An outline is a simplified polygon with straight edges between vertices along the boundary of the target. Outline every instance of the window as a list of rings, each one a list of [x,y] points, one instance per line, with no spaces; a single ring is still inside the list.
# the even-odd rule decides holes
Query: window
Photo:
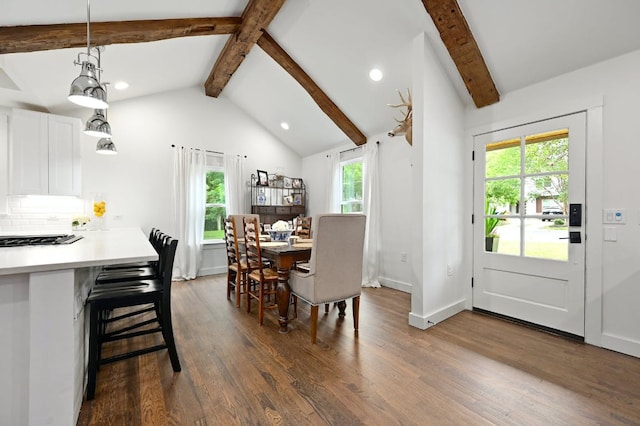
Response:
[[[206,181],[205,185],[206,189],[205,219],[203,240],[220,240],[224,239],[224,220],[227,215],[226,197],[225,190],[225,179],[224,170],[221,157],[208,156],[207,161]]]
[[[362,202],[363,200],[362,158],[356,158],[341,162],[341,213],[351,213],[362,212],[363,208]]]

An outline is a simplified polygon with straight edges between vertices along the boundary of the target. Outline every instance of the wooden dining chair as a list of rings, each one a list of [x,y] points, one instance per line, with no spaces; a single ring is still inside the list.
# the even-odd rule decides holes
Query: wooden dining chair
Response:
[[[257,219],[244,218],[244,231],[245,247],[247,262],[247,312],[251,312],[251,301],[255,299],[258,303],[258,316],[259,324],[263,326],[264,312],[267,309],[273,309],[277,308],[276,297],[276,289],[278,276],[276,271],[266,266],[263,261],[260,244],[260,227]]]
[[[295,235],[299,237],[299,238],[310,239],[311,235],[312,217],[308,216],[309,217],[298,217],[296,221],[296,226]]]
[[[241,254],[239,240],[239,229],[242,229],[242,234],[244,239],[244,225],[242,217],[240,217],[240,222],[237,221],[238,215],[231,215],[225,219],[225,241],[228,267],[227,270],[227,300],[230,300],[230,296],[232,292],[235,294],[236,307],[240,307],[241,303],[241,296],[246,293],[247,281],[246,277],[248,271],[247,258]]]
[[[358,330],[360,297],[361,293],[364,239],[366,217],[361,214],[322,214],[314,216],[314,224],[313,239],[309,272],[294,270],[290,271],[289,282],[294,301],[294,315],[297,315],[297,298],[302,299],[311,305],[310,325],[311,343],[315,345],[317,338],[318,308],[323,304],[338,303],[341,318],[345,315],[344,310],[347,299],[352,298],[354,329],[357,336]]]

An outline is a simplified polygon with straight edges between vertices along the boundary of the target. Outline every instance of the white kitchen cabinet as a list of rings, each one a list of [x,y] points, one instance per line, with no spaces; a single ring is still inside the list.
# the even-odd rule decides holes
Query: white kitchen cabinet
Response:
[[[80,169],[81,163],[80,140],[80,120],[75,118],[24,110],[14,109],[11,116],[10,127],[10,193],[16,195],[80,195]]]

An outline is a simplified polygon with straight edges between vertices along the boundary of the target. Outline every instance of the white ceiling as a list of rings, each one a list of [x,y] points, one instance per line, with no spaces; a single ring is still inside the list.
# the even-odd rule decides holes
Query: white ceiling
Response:
[[[426,32],[464,103],[474,105],[420,0],[288,0],[267,30],[273,37],[343,111],[365,135],[370,136],[384,132],[394,126],[399,111],[390,109],[386,104],[399,102],[396,90],[406,90],[411,84],[410,52],[412,40],[421,32]],[[640,49],[640,0],[458,0],[501,95],[545,79],[636,50]],[[233,102],[302,156],[322,151],[344,142],[348,139],[323,113],[304,90],[256,45],[219,96]],[[200,87],[205,97],[203,85],[228,36],[220,35],[174,39],[157,42],[108,46],[102,56],[103,81],[127,80],[131,88],[121,92],[110,89],[109,102],[192,86]],[[72,64],[77,54],[86,49],[66,49],[54,51],[0,55],[0,67],[21,90],[0,89],[0,105],[30,106],[55,112],[69,111],[71,105],[66,99],[70,83],[80,70]],[[209,0],[92,0],[91,21],[240,16],[248,0],[213,1]],[[54,23],[86,22],[86,0],[2,0],[0,26]],[[384,73],[383,81],[376,83],[368,79],[368,70],[378,66]],[[287,121],[292,126],[288,132],[280,128],[280,121]]]

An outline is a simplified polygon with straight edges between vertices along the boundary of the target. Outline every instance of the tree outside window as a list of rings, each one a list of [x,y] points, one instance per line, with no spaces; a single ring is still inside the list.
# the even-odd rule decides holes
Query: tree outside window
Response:
[[[362,204],[363,199],[362,160],[360,159],[342,163],[341,166],[342,171],[341,176],[341,213],[349,213],[362,212],[363,207]]]
[[[224,239],[224,220],[226,216],[226,206],[224,172],[221,170],[213,169],[206,172],[206,200],[205,211],[204,240],[219,240]]]

